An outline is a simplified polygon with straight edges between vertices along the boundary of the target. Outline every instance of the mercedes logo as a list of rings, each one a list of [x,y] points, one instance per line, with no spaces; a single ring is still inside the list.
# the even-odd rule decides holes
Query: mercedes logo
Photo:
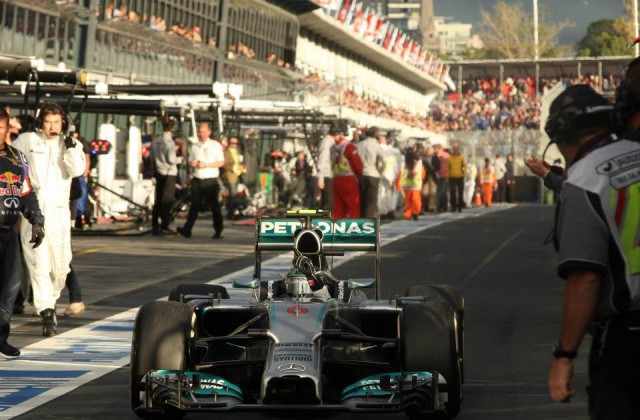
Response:
[[[291,364],[287,364],[279,365],[277,369],[282,372],[303,372],[306,370],[305,366],[299,364],[289,363]]]

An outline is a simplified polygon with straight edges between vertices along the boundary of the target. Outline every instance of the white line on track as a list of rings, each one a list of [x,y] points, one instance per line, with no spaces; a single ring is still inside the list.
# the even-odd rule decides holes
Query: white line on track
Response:
[[[68,331],[57,336],[39,341],[24,348],[20,359],[0,362],[0,418],[11,418],[27,412],[102,376],[126,365],[129,361],[131,335],[134,321],[138,308],[132,308],[125,311],[95,322]],[[424,217],[418,221],[396,221],[381,226],[381,244],[384,246],[416,233],[435,227],[444,223],[484,215],[492,212],[511,208],[511,205],[489,209],[475,209],[456,214],[452,213]],[[291,258],[289,254],[285,253],[263,262],[265,277],[287,270],[290,265]],[[253,265],[212,280],[208,283],[228,285],[237,279],[250,278],[253,274]],[[335,267],[364,254],[359,252],[349,253],[337,260]],[[238,297],[249,293],[249,291],[229,290]]]

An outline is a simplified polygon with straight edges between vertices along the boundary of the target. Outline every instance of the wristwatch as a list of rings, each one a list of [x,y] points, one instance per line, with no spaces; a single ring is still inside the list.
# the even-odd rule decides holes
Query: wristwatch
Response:
[[[571,360],[575,359],[577,356],[577,351],[567,351],[563,349],[560,343],[559,343],[554,347],[552,355],[556,359],[565,358]]]

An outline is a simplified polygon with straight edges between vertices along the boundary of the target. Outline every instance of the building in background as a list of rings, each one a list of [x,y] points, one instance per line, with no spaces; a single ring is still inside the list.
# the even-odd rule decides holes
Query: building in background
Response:
[[[469,47],[478,48],[482,48],[482,42],[477,35],[472,36],[472,24],[452,21],[450,18],[442,17],[432,17],[428,33],[424,40],[424,44],[431,50],[437,51],[441,54],[453,56],[459,56]]]

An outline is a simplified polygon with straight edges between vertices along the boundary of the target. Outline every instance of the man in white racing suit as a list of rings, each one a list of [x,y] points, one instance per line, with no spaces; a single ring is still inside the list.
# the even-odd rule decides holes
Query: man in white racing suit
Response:
[[[55,305],[65,284],[72,256],[69,199],[72,178],[83,175],[85,168],[85,157],[82,147],[75,140],[64,136],[66,125],[66,117],[62,108],[55,104],[44,104],[39,111],[38,121],[40,126],[38,132],[22,133],[13,145],[25,155],[31,169],[30,178],[45,218],[45,232],[47,233],[43,245],[35,249],[30,243],[32,225],[23,221],[21,225],[21,234],[22,248],[30,282],[33,291],[34,305],[43,320],[43,336],[52,336],[56,334],[57,321],[55,314]]]

